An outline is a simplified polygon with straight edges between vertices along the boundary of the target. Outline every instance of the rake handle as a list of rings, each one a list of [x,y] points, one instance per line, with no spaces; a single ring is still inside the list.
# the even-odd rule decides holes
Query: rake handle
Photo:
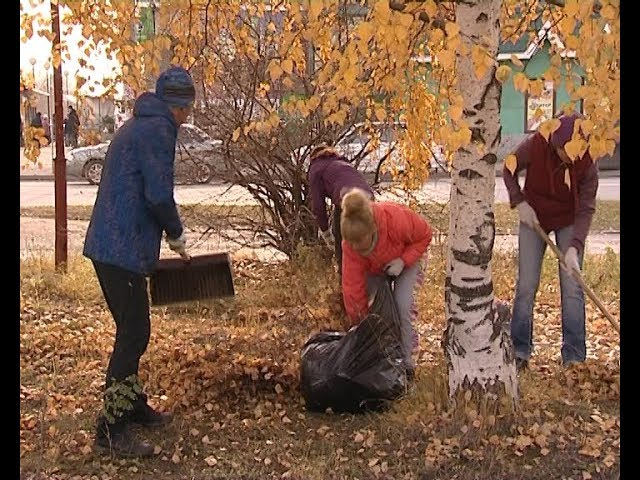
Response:
[[[534,229],[546,242],[555,254],[562,265],[578,283],[591,299],[598,307],[616,330],[620,334],[620,326],[609,312],[601,301],[588,285],[584,281],[579,271],[568,268],[564,260],[564,256],[560,250],[541,227],[538,223],[534,224]]]

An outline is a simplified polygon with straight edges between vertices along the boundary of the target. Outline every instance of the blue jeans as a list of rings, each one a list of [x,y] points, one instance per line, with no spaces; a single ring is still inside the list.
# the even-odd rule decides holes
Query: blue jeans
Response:
[[[547,245],[537,232],[525,224],[520,223],[519,232],[519,254],[518,277],[511,324],[511,334],[516,357],[527,360],[530,358],[533,348],[533,310],[535,297],[539,285],[542,262]],[[583,362],[586,357],[585,303],[583,290],[573,278],[559,266],[562,319],[562,341],[561,354],[563,363],[574,361]],[[563,252],[567,252],[573,237],[573,225],[555,231],[557,247]],[[582,269],[583,252],[579,252],[579,262]]]

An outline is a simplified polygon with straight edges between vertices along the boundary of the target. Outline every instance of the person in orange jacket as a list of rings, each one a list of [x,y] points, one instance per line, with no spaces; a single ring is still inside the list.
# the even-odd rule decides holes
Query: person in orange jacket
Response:
[[[414,293],[423,280],[423,258],[432,239],[432,229],[425,219],[404,205],[387,202],[372,202],[367,193],[357,189],[352,189],[343,196],[340,223],[343,253],[342,266],[342,283],[344,306],[352,325],[358,324],[367,314],[369,305],[369,296],[374,294],[381,282],[386,281],[386,277],[395,277],[393,291],[400,319],[402,347],[407,366],[411,371],[416,367],[410,353],[417,348],[418,337],[412,324],[417,314],[414,298]]]

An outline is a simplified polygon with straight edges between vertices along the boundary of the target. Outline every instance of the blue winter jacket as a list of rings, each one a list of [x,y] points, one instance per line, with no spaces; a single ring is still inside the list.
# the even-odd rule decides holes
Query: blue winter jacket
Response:
[[[178,126],[167,105],[154,94],[147,92],[139,96],[135,103],[133,116],[116,133],[107,151],[100,183],[91,219],[86,236],[83,254],[90,259],[142,274],[150,274],[157,266],[163,230],[171,238],[179,238],[183,230],[174,199],[174,159]]]

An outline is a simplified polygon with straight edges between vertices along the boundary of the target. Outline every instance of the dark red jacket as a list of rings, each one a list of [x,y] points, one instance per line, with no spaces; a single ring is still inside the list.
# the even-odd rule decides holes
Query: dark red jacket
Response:
[[[505,166],[503,172],[503,179],[507,188],[512,208],[525,199],[535,211],[541,226],[547,233],[570,225],[574,225],[572,246],[576,247],[579,252],[583,251],[585,240],[589,230],[595,207],[598,184],[598,170],[588,151],[581,158],[570,164],[564,163],[557,154],[554,148],[554,135],[548,143],[541,134],[537,132],[519,145],[515,152],[517,163],[515,174],[511,173]],[[521,190],[518,180],[518,173],[526,168],[525,189]],[[571,187],[569,188],[565,182],[565,172],[568,168]],[[566,138],[562,142],[562,146],[566,143]]]
[[[329,197],[334,206],[340,207],[343,194],[352,188],[358,188],[368,193],[373,199],[373,192],[363,175],[333,149],[328,148],[311,160],[308,176],[312,202],[312,210],[314,214],[319,228],[323,231],[328,230],[328,220],[325,199]]]

